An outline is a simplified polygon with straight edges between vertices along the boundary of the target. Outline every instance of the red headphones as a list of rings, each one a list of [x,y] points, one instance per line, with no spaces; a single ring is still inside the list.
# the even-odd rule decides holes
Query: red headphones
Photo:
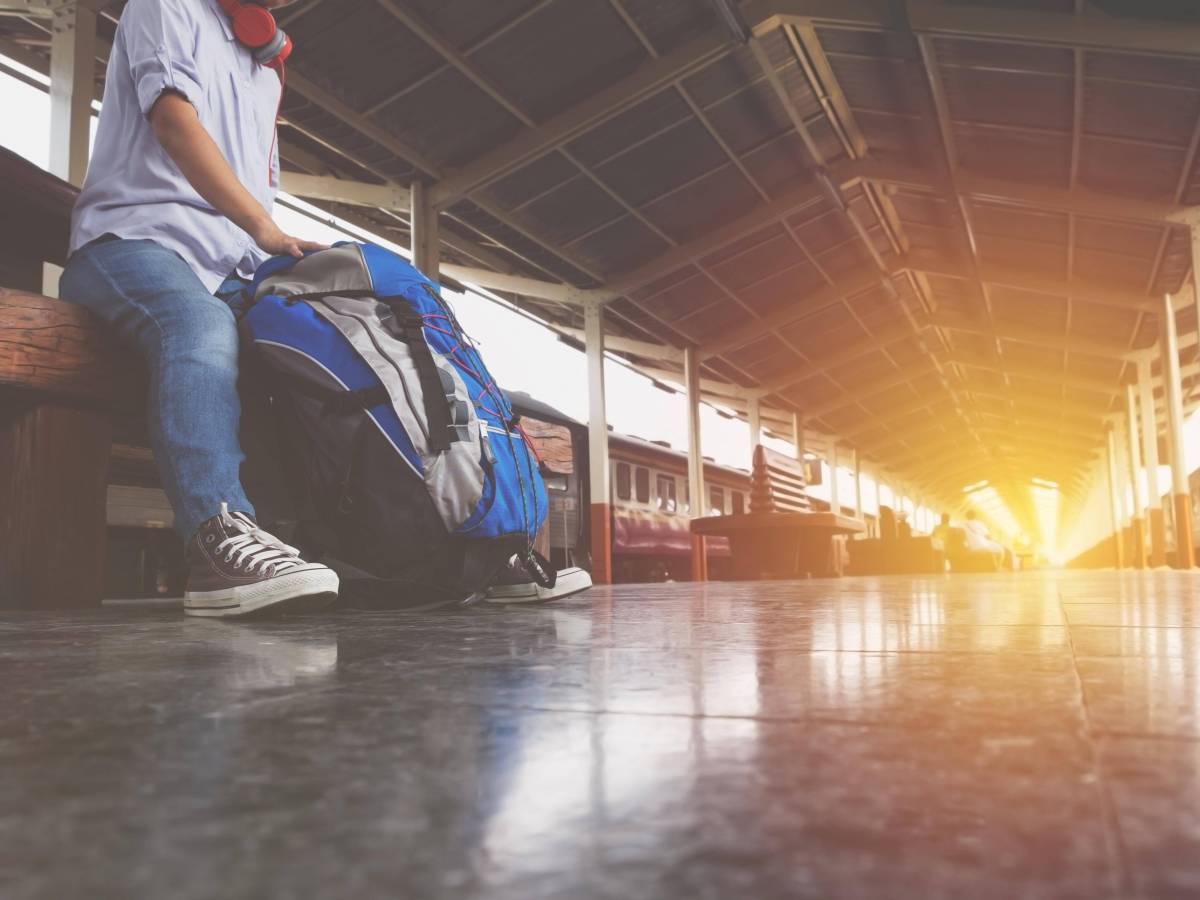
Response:
[[[278,68],[287,60],[293,49],[292,40],[278,26],[272,13],[265,7],[257,3],[238,0],[219,0],[221,6],[230,17],[235,37],[242,44],[250,49],[256,61],[263,65]]]

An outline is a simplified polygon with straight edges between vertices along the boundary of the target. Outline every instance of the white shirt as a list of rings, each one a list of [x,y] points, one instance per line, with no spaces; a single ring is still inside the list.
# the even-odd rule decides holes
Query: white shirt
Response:
[[[107,233],[130,239],[151,239],[180,254],[211,291],[236,269],[247,276],[266,258],[249,236],[199,196],[160,145],[146,116],[164,90],[176,91],[187,98],[240,181],[268,211],[272,209],[279,182],[275,124],[281,93],[280,79],[275,71],[255,62],[249,50],[235,40],[230,21],[216,0],[130,0],[121,17],[108,64],[104,101],[87,176],[72,218],[71,251]]]

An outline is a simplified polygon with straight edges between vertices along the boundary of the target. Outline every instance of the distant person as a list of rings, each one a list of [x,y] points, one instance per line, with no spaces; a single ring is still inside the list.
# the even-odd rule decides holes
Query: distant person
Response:
[[[950,545],[952,525],[950,515],[946,513],[941,514],[939,525],[935,526],[932,532],[933,539],[940,544],[940,548],[944,551],[948,549]]]
[[[968,551],[990,553],[996,558],[997,566],[1002,568],[1006,563],[1008,551],[991,537],[986,525],[979,519],[975,510],[969,510],[966,515],[966,522],[964,528],[966,539],[966,547]]]

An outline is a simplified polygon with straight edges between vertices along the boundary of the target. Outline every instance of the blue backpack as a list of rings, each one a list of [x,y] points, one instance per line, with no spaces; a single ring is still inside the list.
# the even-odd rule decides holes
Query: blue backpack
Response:
[[[254,379],[267,393],[298,520],[293,539],[306,554],[335,568],[342,579],[344,599],[373,606],[477,596],[513,556],[519,556],[540,581],[553,584],[553,573],[531,547],[547,515],[547,498],[534,451],[510,405],[434,283],[401,257],[372,244],[344,243],[299,259],[278,256],[259,267],[242,327]]]

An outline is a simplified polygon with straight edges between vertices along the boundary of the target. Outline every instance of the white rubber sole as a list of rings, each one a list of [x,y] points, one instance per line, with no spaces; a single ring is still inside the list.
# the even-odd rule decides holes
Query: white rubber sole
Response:
[[[185,593],[184,610],[187,615],[206,617],[232,617],[245,616],[270,610],[274,612],[318,610],[331,605],[336,598],[339,585],[338,575],[324,566],[310,563],[307,567],[267,580],[218,591]]]
[[[569,568],[559,572],[555,585],[551,588],[546,588],[534,583],[511,585],[497,585],[489,588],[484,597],[485,601],[490,603],[507,604],[547,602],[580,593],[592,587],[592,579],[587,571],[577,568]]]

